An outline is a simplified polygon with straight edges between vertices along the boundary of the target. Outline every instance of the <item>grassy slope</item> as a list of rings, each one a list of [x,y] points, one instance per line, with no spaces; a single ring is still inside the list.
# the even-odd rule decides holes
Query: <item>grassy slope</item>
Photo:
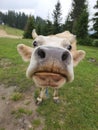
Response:
[[[53,103],[51,94],[52,90],[49,90],[49,96],[50,98],[44,102],[41,106],[39,106],[37,110],[40,114],[45,120],[45,126],[44,130],[98,130],[98,48],[90,47],[79,46],[78,48],[85,50],[87,54],[85,60],[80,63],[75,69],[75,80],[71,84],[67,84],[62,88],[60,90],[61,103],[58,105]],[[0,41],[0,83],[4,83],[7,86],[12,86],[16,85],[18,87],[18,91],[24,91],[28,89],[32,86],[32,82],[26,78],[25,73],[28,63],[24,63],[21,59],[16,50],[16,47],[18,43],[22,43],[26,44],[31,45],[32,40],[18,39],[20,40],[13,39],[1,38]],[[97,62],[89,62],[90,57],[91,58],[95,58]]]
[[[26,44],[31,45],[31,40],[19,39],[14,39],[4,38],[0,38],[0,82],[3,83],[8,86],[12,86],[16,85],[17,86],[21,89],[22,86],[22,90],[21,90],[22,92],[24,88],[25,90],[25,87],[29,87],[30,81],[26,79],[25,72],[27,67],[27,63],[23,62],[21,58],[17,52],[17,48],[16,50],[17,44],[22,43]]]
[[[0,29],[1,29],[7,32],[7,34],[18,36],[22,36],[23,35],[23,31],[19,29],[14,28],[4,25],[0,25]]]

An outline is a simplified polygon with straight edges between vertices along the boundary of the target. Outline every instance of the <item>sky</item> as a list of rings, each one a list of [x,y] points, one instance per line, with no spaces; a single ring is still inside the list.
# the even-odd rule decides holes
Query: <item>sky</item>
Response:
[[[27,14],[31,14],[35,16],[35,17],[38,16],[42,17],[44,19],[50,18],[50,21],[52,17],[51,13],[52,14],[54,8],[56,3],[57,3],[57,0],[0,0],[0,11],[5,12],[7,12],[7,10],[15,10],[17,12],[22,11],[20,12],[25,12]],[[68,13],[71,9],[72,0],[59,0],[61,4],[61,6],[63,21],[65,20],[68,14]],[[92,17],[94,13],[94,9],[93,8],[96,3],[96,0],[88,0],[89,6],[90,17]]]

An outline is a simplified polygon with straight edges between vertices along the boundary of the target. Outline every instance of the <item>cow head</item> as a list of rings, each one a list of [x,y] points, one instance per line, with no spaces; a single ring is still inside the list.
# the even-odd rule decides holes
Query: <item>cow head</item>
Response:
[[[47,87],[49,86],[57,88],[61,87],[64,83],[73,81],[74,77],[74,66],[75,66],[84,58],[85,54],[86,53],[82,50],[77,50],[76,45],[76,38],[74,35],[67,31],[64,32],[59,34],[48,36],[37,35],[35,31],[36,30],[33,30],[32,35],[34,39],[33,43],[33,48],[30,47],[23,44],[19,44],[17,47],[17,49],[19,53],[22,57],[24,61],[30,61],[30,63],[27,69],[26,73],[27,77],[33,79],[36,85],[40,87]]]

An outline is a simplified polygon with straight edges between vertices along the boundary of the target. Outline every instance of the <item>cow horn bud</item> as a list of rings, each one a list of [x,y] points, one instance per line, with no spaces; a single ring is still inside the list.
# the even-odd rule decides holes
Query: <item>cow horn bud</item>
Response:
[[[37,36],[38,36],[35,29],[32,30],[32,36],[34,40]]]

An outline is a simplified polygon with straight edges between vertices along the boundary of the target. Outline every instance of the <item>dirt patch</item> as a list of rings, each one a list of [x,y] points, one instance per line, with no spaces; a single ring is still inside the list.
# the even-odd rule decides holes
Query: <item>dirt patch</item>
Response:
[[[93,63],[98,66],[98,61],[94,58],[90,57],[88,60],[88,62]]]
[[[89,58],[88,61],[91,62],[96,62],[96,59],[94,58]]]
[[[18,38],[18,39],[23,37],[20,36],[10,35],[6,33],[7,32],[1,29],[0,30],[0,37],[4,37],[11,38]]]
[[[20,101],[15,101],[11,100],[11,96],[16,88],[16,86],[14,86],[6,88],[4,84],[1,84],[0,87],[0,129],[9,130],[30,130],[28,129],[34,130],[32,129],[37,130],[42,130],[44,126],[44,121],[39,115],[36,111],[37,107],[35,104],[35,103],[32,93],[33,95],[34,89],[34,87],[33,87],[27,92],[23,94],[23,99],[19,100]],[[36,121],[41,123],[39,123],[38,122],[36,126]],[[18,111],[20,112],[18,116]],[[23,111],[25,110],[26,112]],[[35,125],[34,123],[35,120]]]
[[[10,60],[6,58],[2,58],[1,60],[0,58],[0,67],[5,68],[9,68],[12,64]]]

